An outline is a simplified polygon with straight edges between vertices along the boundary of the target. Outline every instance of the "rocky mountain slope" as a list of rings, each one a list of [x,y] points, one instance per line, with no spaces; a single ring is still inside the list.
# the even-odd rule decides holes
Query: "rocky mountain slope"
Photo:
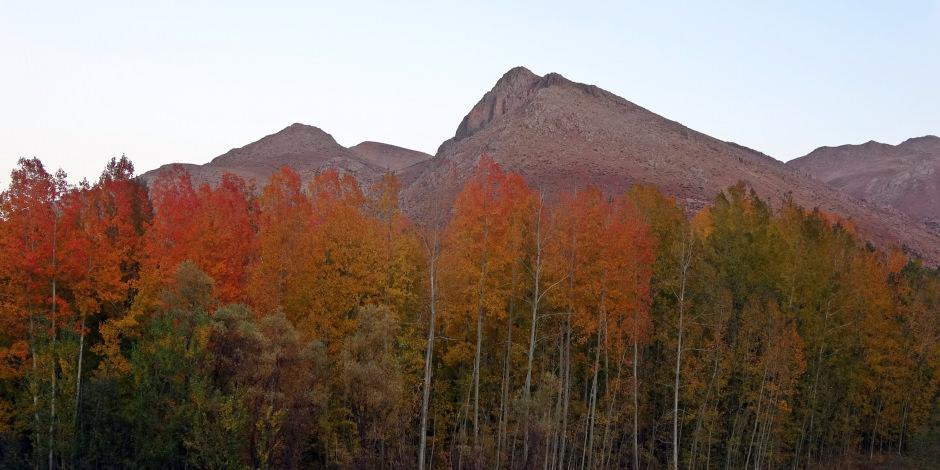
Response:
[[[815,207],[853,219],[866,238],[882,246],[903,246],[933,262],[940,261],[940,234],[912,221],[904,215],[855,198],[808,177],[759,152],[694,131],[595,86],[575,83],[555,73],[541,77],[520,66],[507,72],[468,113],[458,127],[454,137],[444,142],[402,194],[406,210],[418,216],[428,213],[435,201],[452,197],[469,174],[481,154],[488,154],[507,169],[521,173],[530,185],[551,195],[592,184],[613,195],[637,183],[652,184],[694,209],[705,205],[720,191],[741,180],[752,187],[764,198],[778,204],[789,192],[796,202],[808,208]]]
[[[203,183],[216,184],[224,173],[233,173],[245,178],[255,180],[259,186],[264,184],[272,173],[284,166],[291,166],[305,181],[317,172],[331,168],[353,175],[364,182],[370,182],[387,170],[379,162],[384,158],[392,163],[405,158],[396,156],[385,158],[386,154],[397,155],[402,152],[383,152],[382,144],[376,144],[375,149],[365,156],[360,150],[348,149],[338,144],[332,136],[317,127],[296,123],[241,148],[233,149],[203,165],[182,164],[190,173],[194,183],[198,185]],[[166,165],[141,175],[143,179],[149,182],[171,165]]]
[[[244,147],[234,149],[204,165],[186,165],[196,183],[217,181],[225,171],[264,183],[272,172],[284,165],[292,166],[306,179],[322,169],[335,168],[358,177],[366,186],[386,171],[395,171],[402,183],[402,207],[418,220],[448,205],[483,153],[491,156],[508,170],[519,172],[530,185],[551,197],[592,184],[612,195],[639,183],[653,185],[694,210],[706,205],[720,191],[742,180],[770,202],[779,203],[788,193],[805,208],[817,207],[853,220],[864,237],[881,246],[903,246],[934,264],[940,261],[940,232],[917,222],[897,210],[851,196],[759,152],[694,131],[595,86],[573,82],[556,73],[539,76],[520,66],[505,73],[460,122],[454,136],[440,146],[435,156],[380,143],[364,142],[350,148],[341,147],[330,135],[316,127],[296,124]],[[910,148],[933,149],[933,141],[914,141]],[[145,181],[154,178],[161,168],[144,174]]]
[[[936,230],[940,230],[940,137],[930,135],[909,139],[897,145],[892,145],[871,141],[858,145],[844,145],[836,147],[821,147],[805,156],[789,161],[787,165],[851,195],[904,213]]]

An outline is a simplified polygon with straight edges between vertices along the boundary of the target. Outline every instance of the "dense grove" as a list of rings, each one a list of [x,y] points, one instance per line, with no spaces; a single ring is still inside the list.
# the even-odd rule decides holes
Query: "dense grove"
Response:
[[[7,467],[65,468],[347,468],[765,468],[821,466],[851,458],[936,458],[940,439],[940,275],[896,251],[882,252],[862,243],[849,222],[783,200],[776,211],[741,185],[731,187],[691,219],[674,200],[644,186],[613,198],[591,188],[549,199],[484,156],[457,198],[415,224],[398,208],[398,183],[391,174],[369,189],[331,170],[304,184],[290,168],[278,171],[262,189],[229,174],[215,186],[193,187],[185,171],[168,171],[148,188],[133,177],[133,166],[124,158],[112,160],[96,184],[68,185],[63,174],[49,174],[38,160],[22,160],[0,202],[0,465]]]

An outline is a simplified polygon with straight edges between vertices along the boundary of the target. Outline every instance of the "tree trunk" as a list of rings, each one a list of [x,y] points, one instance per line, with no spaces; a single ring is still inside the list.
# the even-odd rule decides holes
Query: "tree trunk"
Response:
[[[474,366],[473,373],[473,424],[474,428],[473,437],[473,443],[474,453],[476,453],[478,444],[479,424],[479,394],[480,372],[483,322],[482,301],[477,311],[476,332],[476,340]]]
[[[568,413],[570,401],[571,385],[570,374],[571,376],[571,338],[572,334],[570,320],[566,318],[565,323],[565,341],[564,345],[565,351],[563,389],[563,393],[562,419],[560,431],[561,435],[561,441],[558,461],[560,466],[565,462],[565,456],[567,452],[567,435]]]
[[[883,407],[884,402],[882,399],[879,403],[878,409],[876,413],[876,418],[872,429],[871,438],[869,445],[869,460],[873,459],[874,448],[875,446],[875,441],[877,436],[878,428],[881,416],[881,412]]]
[[[638,349],[637,312],[634,308],[634,323],[633,348],[632,370],[633,414],[633,470],[639,470],[638,436]]]
[[[705,396],[696,421],[696,428],[693,435],[693,439],[690,468],[694,469],[698,456],[698,446],[701,429],[704,424],[704,417],[710,401],[712,392],[715,386],[720,365],[720,354],[722,330],[721,329],[723,318],[721,314],[722,310],[719,306],[719,317],[717,320],[714,343],[714,365]],[[710,441],[705,444],[710,445]]]
[[[817,394],[818,386],[822,364],[822,359],[825,342],[825,333],[820,339],[820,343],[818,349],[816,361],[816,367],[813,384],[808,430],[806,435],[807,451],[807,458],[806,465],[810,464],[812,460],[812,438],[814,427],[815,412],[817,401]],[[823,319],[822,331],[827,332],[828,321],[830,313],[830,304],[828,301]],[[804,440],[801,435],[801,442]],[[800,457],[797,454],[797,459]]]
[[[32,368],[31,383],[30,387],[31,389],[33,405],[35,426],[35,444],[38,450],[40,447],[40,435],[41,421],[39,413],[39,386],[37,382],[38,378],[38,367],[36,355],[37,353],[35,345],[36,341],[34,333],[34,317],[32,313],[29,314],[29,338]],[[37,454],[36,466],[38,469],[39,462]],[[27,308],[29,311],[29,304]]]
[[[80,406],[81,390],[82,374],[83,354],[85,334],[85,326],[86,318],[83,313],[81,317],[79,351],[77,363],[75,401],[73,413],[73,425],[75,429],[77,439],[79,425],[78,420],[78,415]]]
[[[609,462],[609,455],[612,450],[614,439],[611,429],[614,421],[614,406],[619,400],[619,392],[622,381],[622,375],[623,365],[626,355],[626,350],[623,350],[617,364],[617,375],[614,384],[616,384],[612,396],[608,400],[608,407],[606,415],[606,421],[604,433],[602,440],[601,457],[601,468],[606,469]],[[605,396],[608,391],[605,390]],[[606,353],[605,355],[605,363],[606,361]]]
[[[673,468],[678,469],[678,448],[679,444],[678,423],[678,407],[679,395],[680,375],[683,333],[683,314],[680,300],[677,343],[676,352],[676,358],[674,378],[673,417],[673,447],[672,452]]]
[[[596,418],[596,411],[598,384],[598,380],[600,365],[600,356],[603,345],[602,341],[606,340],[603,330],[605,323],[604,294],[602,291],[598,315],[597,338],[593,375],[590,396],[588,417],[587,424],[587,438],[585,448],[585,452],[586,460],[589,465],[592,460],[593,456],[593,446],[594,430]],[[585,466],[585,459],[582,459],[582,470]]]
[[[506,346],[500,403],[500,418],[498,427],[496,459],[496,468],[500,468],[502,447],[508,425],[510,377],[512,336],[512,321],[515,304],[515,297],[514,295],[517,283],[517,269],[518,265],[514,265],[512,277],[512,283],[510,301],[507,317],[507,333]]]
[[[679,445],[678,410],[681,364],[682,346],[684,322],[685,299],[688,274],[692,259],[692,247],[694,235],[690,231],[686,234],[687,238],[684,242],[683,249],[680,258],[680,282],[679,291],[677,295],[678,307],[678,324],[674,386],[673,413],[673,447],[672,452],[673,468],[678,469],[679,463]]]
[[[898,456],[902,455],[903,438],[904,436],[906,422],[908,411],[908,405],[906,401],[903,410],[902,417],[900,425],[899,433],[898,448]]]
[[[425,466],[426,434],[431,382],[432,377],[436,311],[437,281],[436,277],[437,259],[439,251],[438,233],[434,232],[429,247],[429,251],[430,313],[429,326],[426,350],[421,417],[420,421],[419,470],[424,470]]]
[[[540,288],[541,262],[541,204],[536,218],[535,235],[536,248],[532,271],[533,283],[531,302],[531,311],[529,343],[528,351],[526,375],[524,385],[523,397],[524,415],[523,419],[524,433],[524,439],[523,454],[526,459],[528,456],[530,400],[530,395],[534,357],[536,342],[536,336],[538,316],[538,308],[541,297]]]
[[[748,446],[744,468],[748,467],[750,461],[752,449],[754,442],[755,436],[757,432],[761,415],[761,409],[765,384],[767,380],[768,369],[770,358],[765,358],[765,365],[759,389],[759,393],[756,411],[755,412],[754,424]]]
[[[57,264],[56,260],[57,216],[54,215],[53,239],[52,250],[52,268],[53,272],[52,285],[52,313],[51,317],[52,345],[50,352],[52,356],[50,363],[51,379],[50,413],[49,426],[49,439],[48,468],[51,470],[54,468],[53,462],[54,454],[54,428],[56,412],[56,380],[57,376],[56,369],[55,352],[57,333],[56,327],[57,293]]]

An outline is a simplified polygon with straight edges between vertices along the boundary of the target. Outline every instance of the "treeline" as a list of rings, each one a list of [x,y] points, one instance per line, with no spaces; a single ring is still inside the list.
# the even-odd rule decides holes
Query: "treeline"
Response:
[[[0,201],[0,465],[12,468],[641,468],[798,468],[828,465],[849,458],[937,458],[940,437],[940,275],[895,251],[880,252],[860,241],[850,222],[784,200],[776,211],[741,184],[730,188],[690,219],[676,201],[644,186],[612,198],[589,188],[550,200],[484,156],[456,200],[416,224],[398,208],[398,183],[392,174],[365,190],[351,177],[323,171],[306,184],[289,168],[276,172],[262,189],[229,174],[214,186],[195,187],[180,168],[163,174],[147,190],[125,158],[112,160],[96,184],[67,185],[64,173],[50,174],[37,159],[21,161]]]

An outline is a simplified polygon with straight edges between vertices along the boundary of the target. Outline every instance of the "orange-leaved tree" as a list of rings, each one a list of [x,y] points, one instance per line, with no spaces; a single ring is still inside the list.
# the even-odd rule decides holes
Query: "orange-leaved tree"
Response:
[[[247,303],[246,289],[248,278],[248,270],[256,251],[256,231],[258,208],[253,187],[238,176],[226,173],[214,188],[205,183],[198,191],[197,211],[193,216],[193,233],[190,239],[192,244],[188,257],[214,281],[213,295],[221,303]]]
[[[250,269],[248,291],[252,306],[258,314],[265,315],[282,310],[285,293],[290,289],[295,289],[299,267],[298,259],[309,249],[310,205],[302,190],[299,175],[287,166],[271,175],[267,185],[263,188],[259,201],[260,212],[258,222],[257,255]]]
[[[472,354],[473,367],[471,376],[473,437],[476,448],[480,425],[479,418],[481,359],[484,331],[487,326],[505,317],[512,286],[511,280],[514,267],[519,262],[523,239],[523,200],[529,198],[529,190],[519,175],[504,172],[491,157],[482,156],[473,174],[455,200],[453,217],[446,229],[441,265],[443,269],[445,306],[441,319],[448,334],[460,338],[461,342],[449,351],[444,361],[456,363],[463,362]]]

